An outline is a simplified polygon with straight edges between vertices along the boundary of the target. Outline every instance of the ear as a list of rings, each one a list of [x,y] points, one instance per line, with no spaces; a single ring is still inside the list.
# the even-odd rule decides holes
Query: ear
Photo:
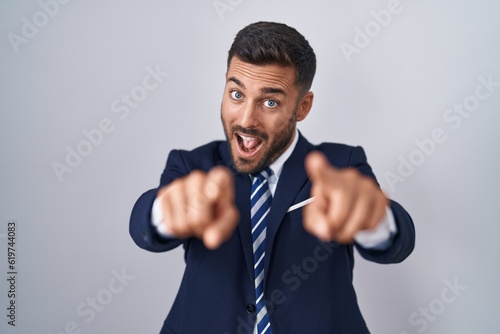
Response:
[[[299,103],[297,110],[296,118],[297,122],[299,122],[305,119],[310,111],[312,107],[313,103],[314,95],[312,91],[309,91],[302,97]]]

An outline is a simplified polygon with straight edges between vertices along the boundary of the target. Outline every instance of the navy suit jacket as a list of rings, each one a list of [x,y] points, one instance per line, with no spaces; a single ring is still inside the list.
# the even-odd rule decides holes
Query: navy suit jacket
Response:
[[[380,263],[398,263],[405,259],[413,250],[415,238],[414,226],[408,213],[395,201],[390,202],[398,230],[390,247],[383,251],[368,250],[356,245],[342,245],[322,242],[304,230],[302,222],[302,209],[287,212],[291,206],[309,198],[311,185],[304,168],[304,159],[310,151],[319,150],[327,156],[331,164],[339,168],[355,167],[363,174],[375,179],[362,148],[338,144],[324,143],[313,147],[301,134],[297,145],[289,159],[285,163],[273,199],[272,207],[269,215],[266,241],[265,276],[264,294],[272,328],[274,334],[312,333],[327,334],[369,333],[359,309],[355,292],[352,284],[355,246],[364,259]],[[151,209],[158,190],[153,189],[143,194],[136,203],[131,214],[130,231],[132,238],[139,247],[154,252],[163,252],[182,245],[185,251],[186,268],[177,296],[161,331],[162,334],[185,333],[252,333],[255,320],[255,299],[250,214],[250,197],[251,181],[248,175],[238,173],[233,169],[235,179],[235,203],[240,213],[240,222],[231,237],[216,250],[208,250],[199,239],[166,239],[159,235],[151,223]],[[190,151],[173,150],[170,154],[160,182],[160,188],[196,169],[208,171],[217,164],[233,168],[226,141],[216,141]]]

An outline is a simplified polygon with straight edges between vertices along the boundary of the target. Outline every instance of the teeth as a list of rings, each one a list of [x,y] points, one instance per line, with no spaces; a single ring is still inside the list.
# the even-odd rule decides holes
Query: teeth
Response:
[[[244,136],[243,135],[239,135],[244,141],[249,142],[256,140],[254,139],[256,138]]]

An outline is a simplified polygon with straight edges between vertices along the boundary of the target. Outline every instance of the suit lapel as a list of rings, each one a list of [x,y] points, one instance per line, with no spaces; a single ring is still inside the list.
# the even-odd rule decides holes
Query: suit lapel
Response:
[[[240,209],[240,218],[238,226],[238,230],[240,234],[244,256],[246,261],[251,281],[253,282],[254,273],[253,266],[254,261],[253,256],[250,211],[250,202],[251,182],[249,176],[244,174],[235,174],[235,185],[237,190],[235,196],[236,207]]]
[[[296,196],[306,183],[308,179],[304,165],[306,155],[311,151],[313,146],[303,137],[299,133],[299,140],[292,154],[285,163],[279,179],[273,199],[271,210],[269,214],[266,239],[265,275],[267,275],[275,237],[280,225],[288,210],[293,203]]]

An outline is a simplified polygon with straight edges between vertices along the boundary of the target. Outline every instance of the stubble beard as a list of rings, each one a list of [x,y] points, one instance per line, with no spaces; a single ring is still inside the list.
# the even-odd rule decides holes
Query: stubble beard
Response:
[[[237,172],[245,174],[255,174],[259,173],[272,164],[288,147],[291,142],[295,132],[296,118],[296,109],[284,130],[277,134],[276,138],[272,141],[268,147],[269,142],[267,133],[264,133],[255,129],[244,128],[238,125],[232,126],[230,133],[227,127],[221,112],[221,118],[222,124],[228,145],[228,149],[232,160],[233,167]],[[234,138],[236,132],[256,136],[263,140],[262,147],[265,151],[260,160],[253,166],[254,160],[242,158],[237,156],[237,149],[232,147],[232,143],[231,138]]]

